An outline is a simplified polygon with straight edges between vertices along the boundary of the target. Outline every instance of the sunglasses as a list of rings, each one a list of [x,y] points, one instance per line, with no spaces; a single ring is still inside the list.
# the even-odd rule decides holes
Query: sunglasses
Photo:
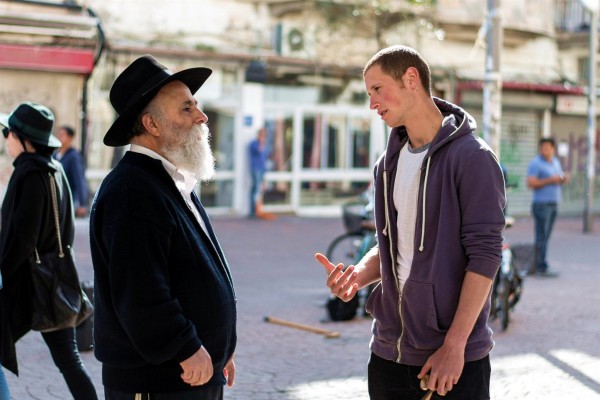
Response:
[[[5,139],[6,138],[7,138],[9,134],[12,131],[9,128],[5,127],[2,129],[2,133]]]

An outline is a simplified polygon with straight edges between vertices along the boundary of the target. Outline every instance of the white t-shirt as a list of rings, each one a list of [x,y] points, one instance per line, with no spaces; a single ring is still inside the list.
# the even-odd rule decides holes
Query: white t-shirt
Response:
[[[394,186],[393,197],[394,206],[398,213],[397,224],[398,237],[397,274],[399,281],[400,294],[402,294],[404,285],[409,275],[413,258],[414,250],[415,230],[419,184],[420,180],[422,163],[430,144],[414,149],[408,144],[401,149],[399,156]]]

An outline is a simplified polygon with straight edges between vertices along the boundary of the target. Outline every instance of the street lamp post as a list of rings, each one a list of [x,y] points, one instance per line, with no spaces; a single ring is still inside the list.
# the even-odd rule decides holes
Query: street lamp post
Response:
[[[584,187],[584,196],[583,232],[588,233],[593,231],[594,182],[595,176],[595,168],[596,152],[595,153],[596,140],[596,62],[598,46],[598,25],[599,7],[598,0],[583,0],[582,3],[588,10],[591,16],[589,46],[588,102],[587,135],[587,160],[586,177]]]
[[[500,145],[501,111],[502,108],[501,97],[502,82],[500,70],[500,59],[503,40],[503,36],[501,20],[501,0],[487,0],[487,24],[485,66],[485,74],[483,96],[483,137],[500,159]]]

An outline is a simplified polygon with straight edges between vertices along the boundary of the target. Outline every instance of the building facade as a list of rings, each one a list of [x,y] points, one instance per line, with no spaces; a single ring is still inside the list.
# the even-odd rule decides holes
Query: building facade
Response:
[[[86,102],[81,142],[87,157],[89,181],[93,189],[126,149],[112,149],[102,145],[102,138],[115,116],[108,100],[109,89],[116,76],[134,59],[148,52],[173,70],[201,65],[213,68],[213,75],[195,96],[209,119],[218,172],[214,182],[200,185],[201,200],[213,213],[246,214],[249,201],[248,145],[260,127],[267,127],[270,156],[266,177],[265,210],[275,212],[290,212],[307,215],[340,213],[340,204],[353,199],[370,184],[372,166],[385,147],[388,129],[370,109],[362,80],[362,66],[379,48],[403,43],[417,49],[431,64],[434,93],[462,106],[482,125],[484,66],[485,3],[478,0],[396,1],[373,2],[363,1],[237,0],[181,0],[168,5],[158,0],[86,0],[77,5],[80,16],[101,23],[104,45],[92,72],[82,74],[86,87],[71,87],[56,81],[56,89],[47,89],[47,103],[56,104],[68,96],[55,96],[65,89],[75,98]],[[500,157],[508,172],[510,214],[528,215],[530,194],[525,185],[527,163],[537,152],[537,141],[544,136],[556,136],[563,165],[574,179],[564,189],[563,213],[578,215],[582,211],[586,148],[585,83],[586,41],[589,18],[577,0],[542,0],[534,2],[502,0],[503,45],[501,63],[503,85]],[[0,12],[26,1],[0,1]],[[0,30],[0,43],[9,43],[13,39]],[[0,74],[16,72],[0,63]],[[74,117],[82,110],[81,104],[71,107]],[[596,194],[596,210],[600,210],[600,194]],[[93,28],[94,38],[98,44],[98,27]]]
[[[87,80],[92,73],[102,46],[102,34],[99,23],[93,12],[75,4],[10,1],[0,1],[0,112],[8,113],[23,101],[35,101],[49,106],[55,115],[57,124],[78,127],[84,119],[85,112]],[[3,143],[0,147],[0,194],[2,198],[12,170],[12,163],[6,156]]]

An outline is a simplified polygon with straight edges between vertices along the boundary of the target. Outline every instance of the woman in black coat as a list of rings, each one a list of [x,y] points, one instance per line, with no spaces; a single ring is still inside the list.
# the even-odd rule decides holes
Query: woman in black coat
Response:
[[[6,127],[2,131],[5,138],[7,152],[14,160],[14,169],[7,188],[1,211],[0,250],[0,269],[3,279],[3,288],[0,292],[0,363],[13,373],[18,374],[15,342],[31,329],[32,288],[29,261],[36,248],[39,254],[59,251],[50,188],[50,176],[55,182],[63,247],[71,247],[74,239],[74,219],[70,189],[60,163],[52,159],[51,155],[62,143],[51,134],[54,117],[49,109],[41,105],[27,102],[20,105],[8,116],[0,116],[0,124]],[[49,332],[43,332],[42,336],[48,346],[54,361],[62,374],[75,400],[93,400],[98,398],[90,376],[81,361],[77,347],[75,327]]]

